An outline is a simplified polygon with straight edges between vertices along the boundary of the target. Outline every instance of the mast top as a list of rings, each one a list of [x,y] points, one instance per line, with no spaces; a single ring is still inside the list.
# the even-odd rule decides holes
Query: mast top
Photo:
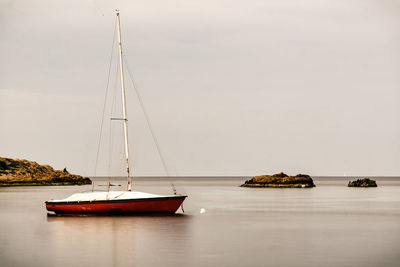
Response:
[[[118,16],[119,16],[120,9],[119,11],[119,9],[115,9],[117,17]]]

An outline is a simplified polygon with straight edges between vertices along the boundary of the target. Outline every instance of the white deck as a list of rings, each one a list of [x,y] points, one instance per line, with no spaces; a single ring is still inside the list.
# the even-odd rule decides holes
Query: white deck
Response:
[[[135,199],[153,198],[168,197],[173,197],[174,195],[165,196],[163,195],[159,195],[141,192],[133,191],[111,191],[109,192],[92,192],[80,193],[76,193],[64,199],[58,200],[51,200],[51,202],[57,202],[80,201],[85,201],[106,200],[112,200]]]

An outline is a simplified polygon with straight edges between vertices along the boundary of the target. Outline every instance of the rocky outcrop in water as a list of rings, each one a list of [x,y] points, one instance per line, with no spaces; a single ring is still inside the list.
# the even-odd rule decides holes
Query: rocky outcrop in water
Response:
[[[358,179],[355,181],[349,181],[348,186],[349,187],[377,187],[376,181],[372,180],[368,178],[364,178],[362,179]]]
[[[22,159],[13,159],[0,157],[0,186],[19,186],[42,185],[76,185],[91,184],[91,180],[78,175],[69,174],[66,170],[54,170],[50,165],[41,165],[35,162]]]
[[[267,175],[255,176],[251,179],[246,181],[245,183],[240,186],[245,187],[258,187],[263,188],[267,187],[278,188],[310,188],[315,186],[312,179],[309,175],[299,174],[295,176],[289,176],[282,172],[281,173],[272,175]]]

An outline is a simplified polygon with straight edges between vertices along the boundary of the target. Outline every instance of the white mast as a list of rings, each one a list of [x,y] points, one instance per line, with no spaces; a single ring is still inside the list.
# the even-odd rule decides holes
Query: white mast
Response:
[[[123,117],[124,129],[125,151],[126,162],[127,170],[127,191],[131,191],[132,178],[130,176],[129,152],[128,141],[127,115],[126,104],[126,96],[124,82],[123,62],[122,53],[122,44],[121,40],[120,21],[119,10],[116,10],[117,21],[118,29],[118,43],[119,49],[120,69],[121,83],[122,101]]]

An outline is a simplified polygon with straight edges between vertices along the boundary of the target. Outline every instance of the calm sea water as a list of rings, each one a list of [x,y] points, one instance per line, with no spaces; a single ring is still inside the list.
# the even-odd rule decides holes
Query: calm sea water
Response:
[[[331,178],[314,178],[317,188],[307,189],[259,189],[238,187],[245,179],[228,178],[186,179],[182,178],[175,182],[178,192],[189,196],[184,204],[185,213],[180,212],[174,216],[47,217],[44,200],[63,198],[73,193],[90,190],[90,186],[0,188],[0,266],[6,266],[400,266],[400,178],[376,178],[379,188],[346,188],[347,179]],[[153,193],[169,194],[171,190],[166,179],[138,179],[135,190]]]

